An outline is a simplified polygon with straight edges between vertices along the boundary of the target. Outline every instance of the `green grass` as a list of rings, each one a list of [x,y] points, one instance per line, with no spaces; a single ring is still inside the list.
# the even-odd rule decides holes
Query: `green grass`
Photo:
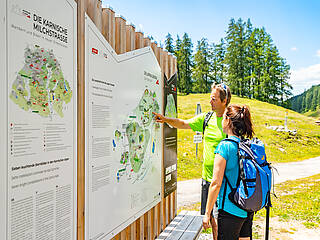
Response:
[[[231,103],[248,105],[252,114],[255,132],[257,137],[261,139],[265,144],[268,161],[274,163],[298,161],[308,159],[313,157],[320,156],[320,126],[315,125],[315,118],[308,117],[290,110],[288,110],[288,129],[297,129],[298,133],[294,136],[288,133],[278,132],[266,128],[266,124],[273,125],[284,125],[285,113],[287,109],[267,103],[250,99],[240,98],[233,95]],[[196,159],[196,146],[193,142],[193,137],[194,133],[190,130],[178,130],[178,180],[184,180],[196,178],[200,178],[201,174],[203,143],[199,144],[198,155]],[[200,102],[203,111],[210,111],[209,94],[191,94],[186,96],[178,96],[178,117],[182,119],[188,119],[194,117],[197,103]]]
[[[310,177],[286,182],[276,185],[275,190],[277,198],[273,197],[272,200],[271,217],[278,216],[281,221],[286,221],[292,219],[299,221],[301,221],[304,226],[308,228],[316,228],[320,226],[320,174]],[[257,213],[257,217],[265,216],[265,212],[266,211],[262,210]]]
[[[320,109],[317,110],[312,112],[313,111],[309,111],[303,114],[309,117],[311,117],[320,118]]]

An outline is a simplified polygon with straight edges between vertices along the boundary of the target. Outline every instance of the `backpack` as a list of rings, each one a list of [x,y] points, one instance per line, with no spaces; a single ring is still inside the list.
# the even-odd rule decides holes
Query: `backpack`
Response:
[[[225,139],[222,141],[232,141],[238,143],[239,175],[235,189],[232,187],[227,177],[225,175],[224,177],[232,192],[228,196],[229,200],[242,209],[248,212],[256,212],[267,206],[271,207],[270,195],[272,174],[270,165],[266,159],[265,148],[263,142],[257,138],[253,138],[252,140],[248,139],[242,139],[239,143],[231,139]],[[226,188],[225,186],[223,198],[225,199]],[[223,199],[222,208],[224,204],[224,199]]]
[[[232,188],[232,187],[226,176],[224,176],[228,185],[232,190],[228,197],[229,197],[230,201],[240,208],[249,212],[255,212],[265,207],[266,209],[266,217],[265,240],[269,240],[269,221],[271,202],[270,196],[272,181],[272,169],[271,164],[267,162],[266,158],[265,149],[263,142],[257,138],[253,138],[252,140],[248,139],[242,139],[239,143],[231,139],[225,139],[222,141],[232,141],[238,144],[239,174],[236,186],[236,188]],[[223,210],[226,192],[226,185],[225,187],[223,197],[222,208]]]
[[[203,130],[202,133],[204,137],[204,133],[205,129],[208,125],[208,123],[213,114],[213,111],[209,111],[206,115],[203,123]]]

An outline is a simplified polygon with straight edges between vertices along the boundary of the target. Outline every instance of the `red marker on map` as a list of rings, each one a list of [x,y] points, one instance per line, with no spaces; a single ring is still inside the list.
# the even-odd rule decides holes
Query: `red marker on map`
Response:
[[[94,54],[98,54],[98,50],[94,48],[92,48],[92,53]]]

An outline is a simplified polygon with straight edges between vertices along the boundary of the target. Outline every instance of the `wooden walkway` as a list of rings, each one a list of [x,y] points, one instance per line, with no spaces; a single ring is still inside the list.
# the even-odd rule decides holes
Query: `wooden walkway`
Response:
[[[158,237],[157,239],[160,240],[166,239],[167,240],[190,240],[197,239],[199,236],[202,229],[202,217],[198,211],[181,211],[171,222]]]

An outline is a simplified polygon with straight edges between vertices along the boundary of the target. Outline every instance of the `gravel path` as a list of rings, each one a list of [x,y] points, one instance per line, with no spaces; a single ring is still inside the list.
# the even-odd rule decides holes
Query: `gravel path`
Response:
[[[289,180],[293,180],[310,176],[320,173],[320,156],[318,157],[298,162],[276,164],[272,165],[278,170],[274,172],[274,183],[277,184]],[[289,226],[293,227],[291,222],[288,226],[281,226],[282,222],[277,221],[273,218],[272,222],[274,226],[270,226],[274,229],[270,232],[272,238],[280,239],[297,240],[302,240],[306,239],[313,240],[319,239],[320,230],[315,231],[314,229],[306,229],[302,224],[296,223],[297,226],[294,226],[296,230],[294,232],[290,231],[283,231],[283,229],[290,229]],[[183,181],[178,182],[177,189],[177,203],[178,207],[185,206],[193,204],[200,202],[201,179],[195,179],[191,180]],[[198,240],[212,240],[212,235],[203,233],[199,236]],[[264,221],[259,225],[264,226]],[[264,239],[263,237],[258,239]]]
[[[279,176],[275,170],[274,172],[274,182],[275,184],[287,181],[288,180],[293,180],[310,176],[320,173],[320,156],[318,157],[298,162],[276,164],[272,165],[278,170]],[[193,204],[200,202],[201,179],[194,179],[190,180],[184,181],[179,181],[177,187],[177,203],[178,207],[185,206]]]

